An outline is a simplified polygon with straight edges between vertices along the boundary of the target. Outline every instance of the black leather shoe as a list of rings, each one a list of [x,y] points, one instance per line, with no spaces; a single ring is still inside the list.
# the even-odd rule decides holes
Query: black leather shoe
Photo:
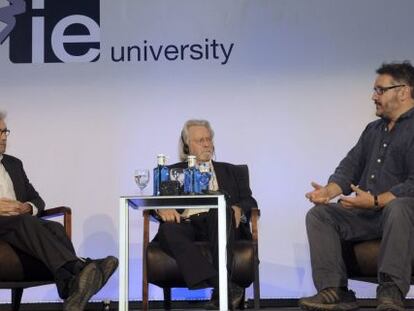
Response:
[[[109,279],[118,267],[118,260],[116,257],[112,256],[107,256],[106,258],[94,260],[98,266],[102,273],[103,277],[102,287],[106,284]]]
[[[244,297],[244,288],[241,287],[236,284],[231,282],[228,289],[229,293],[229,300],[228,298],[229,309],[233,310],[238,309],[239,309],[241,304]],[[212,291],[212,293],[210,301],[206,303],[205,308],[207,310],[218,310],[219,308],[219,289],[215,287]]]
[[[229,288],[230,297],[229,301],[231,304],[232,311],[233,310],[239,309],[241,304],[244,297],[244,288],[236,284],[231,282]]]
[[[213,288],[210,300],[204,305],[204,309],[209,310],[218,310],[219,308],[219,292],[218,288]]]
[[[82,311],[89,300],[92,296],[100,290],[102,286],[103,276],[101,271],[95,262],[91,262],[86,265],[76,276],[69,288],[69,297],[65,301],[63,305],[63,311]]]

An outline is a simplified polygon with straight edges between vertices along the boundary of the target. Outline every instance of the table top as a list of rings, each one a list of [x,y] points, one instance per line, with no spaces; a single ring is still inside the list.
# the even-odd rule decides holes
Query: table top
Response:
[[[126,199],[132,208],[154,209],[165,208],[217,208],[218,206],[220,196],[223,196],[223,194],[216,194],[212,195],[190,195],[168,196],[123,196],[119,198]]]

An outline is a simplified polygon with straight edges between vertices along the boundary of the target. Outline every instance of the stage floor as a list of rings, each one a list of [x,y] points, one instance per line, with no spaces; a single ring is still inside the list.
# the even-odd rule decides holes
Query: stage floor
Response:
[[[262,308],[259,310],[268,311],[302,311],[300,308],[296,307],[287,307],[285,308]],[[186,311],[190,310],[197,311],[202,311],[206,309],[171,309],[171,311]],[[376,309],[373,307],[371,308],[361,308],[358,310],[363,311],[372,311]],[[143,309],[132,309],[130,311],[140,311]],[[407,308],[404,310],[409,310],[413,311],[414,309],[414,308]],[[162,309],[150,309],[153,310],[164,310]],[[255,310],[253,309],[243,309],[246,310]]]

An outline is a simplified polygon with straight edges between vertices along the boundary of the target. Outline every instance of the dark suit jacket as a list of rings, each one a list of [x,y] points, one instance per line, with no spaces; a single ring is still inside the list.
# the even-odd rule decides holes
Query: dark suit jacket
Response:
[[[249,185],[248,176],[244,176],[238,166],[229,163],[213,161],[214,169],[218,183],[219,191],[226,195],[227,203],[230,205],[236,205],[242,208],[244,214],[248,217],[250,217],[250,211],[252,207],[257,207],[257,202],[252,196],[252,192]],[[187,162],[179,162],[168,167],[171,168],[187,168],[188,166]]]
[[[22,162],[18,159],[14,157],[9,155],[3,154],[3,158],[1,162],[10,176],[13,183],[14,190],[16,195],[16,199],[21,202],[31,202],[37,207],[38,211],[38,216],[40,216],[45,208],[45,204],[43,200],[39,195],[30,182],[24,170]]]
[[[257,207],[257,202],[252,196],[252,192],[249,185],[249,176],[243,172],[241,168],[235,165],[229,163],[213,161],[214,169],[220,191],[225,194],[227,203],[228,206],[237,205],[243,210],[243,213],[246,217],[247,222],[241,223],[236,233],[236,237],[242,239],[251,239],[250,227],[249,222],[252,207]],[[187,168],[188,166],[187,162],[179,162],[168,167],[171,168]]]

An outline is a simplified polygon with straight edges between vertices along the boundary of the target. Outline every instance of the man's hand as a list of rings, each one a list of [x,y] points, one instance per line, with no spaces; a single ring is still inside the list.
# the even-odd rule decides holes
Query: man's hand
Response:
[[[355,192],[356,196],[353,197],[347,196],[340,197],[341,203],[345,208],[360,208],[369,209],[374,207],[374,196],[372,195],[368,192],[362,190],[356,186],[355,185],[351,185],[351,189]]]
[[[312,203],[319,204],[325,204],[329,202],[331,198],[330,198],[328,189],[314,182],[311,182],[311,184],[314,189],[314,190],[305,194],[305,197],[309,199]]]
[[[180,214],[174,209],[159,209],[157,212],[158,214],[164,222],[172,222],[180,223]]]
[[[24,214],[31,214],[32,212],[32,207],[31,205],[27,203],[23,203],[18,201],[5,198],[0,198],[0,216],[12,216]]]
[[[232,208],[234,212],[234,216],[236,228],[238,228],[240,224],[241,220],[242,213],[242,209],[239,206],[233,205]]]

